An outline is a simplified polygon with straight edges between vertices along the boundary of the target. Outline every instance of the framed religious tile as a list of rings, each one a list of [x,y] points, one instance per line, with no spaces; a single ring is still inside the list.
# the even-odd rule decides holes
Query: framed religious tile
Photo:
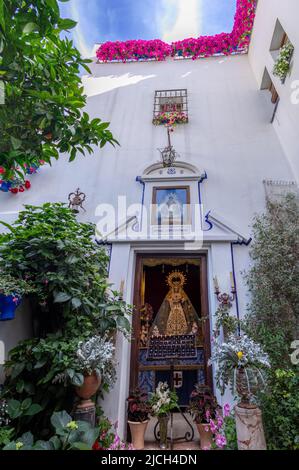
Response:
[[[162,187],[154,187],[153,192],[152,205],[153,203],[152,222],[153,225],[187,225],[191,223],[190,218],[190,186],[178,186],[168,187],[164,186]]]

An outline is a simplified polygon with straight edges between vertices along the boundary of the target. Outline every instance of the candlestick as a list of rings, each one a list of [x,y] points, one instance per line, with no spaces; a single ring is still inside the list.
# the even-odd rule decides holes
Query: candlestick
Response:
[[[234,277],[232,272],[230,272],[231,286],[231,290],[234,291],[235,291],[235,286]]]
[[[219,286],[217,276],[215,276],[214,279],[214,283],[215,291],[218,292],[219,292]]]
[[[125,281],[123,280],[121,280],[120,287],[120,296],[122,300],[124,292],[124,287]]]

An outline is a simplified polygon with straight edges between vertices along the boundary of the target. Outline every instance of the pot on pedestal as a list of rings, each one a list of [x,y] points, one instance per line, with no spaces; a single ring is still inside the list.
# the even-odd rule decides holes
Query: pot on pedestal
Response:
[[[101,384],[101,378],[94,372],[90,375],[84,375],[84,383],[80,386],[76,388],[76,392],[77,396],[81,398],[80,403],[78,404],[74,413],[74,418],[77,420],[90,422],[91,426],[95,426],[95,405],[91,398],[98,390]]]
[[[128,421],[129,427],[130,425],[130,430],[132,439],[132,443],[134,450],[143,450],[144,448],[144,439],[146,430],[149,420],[142,422],[138,422]]]
[[[201,449],[210,449],[212,445],[213,439],[213,434],[210,428],[210,424],[206,423],[196,423],[196,424],[200,438],[200,443]]]

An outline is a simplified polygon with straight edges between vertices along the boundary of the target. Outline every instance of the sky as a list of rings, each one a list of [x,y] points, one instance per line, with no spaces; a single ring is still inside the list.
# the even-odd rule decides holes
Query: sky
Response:
[[[78,24],[71,34],[77,47],[83,55],[87,57],[92,55],[92,51],[95,44],[107,41],[134,39],[160,39],[169,42],[190,37],[197,37],[203,35],[211,35],[232,30],[234,16],[236,9],[236,0],[72,0],[60,3],[61,16],[74,19]]]

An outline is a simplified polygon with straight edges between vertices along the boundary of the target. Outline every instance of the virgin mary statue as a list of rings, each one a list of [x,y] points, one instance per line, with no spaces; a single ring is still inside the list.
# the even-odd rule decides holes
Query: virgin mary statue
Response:
[[[169,287],[169,290],[160,307],[150,331],[150,336],[163,335],[169,335],[167,336],[178,335],[193,334],[197,335],[200,330],[200,320],[189,298],[183,288],[186,281],[185,275],[179,271],[173,271],[167,276],[166,281]]]

